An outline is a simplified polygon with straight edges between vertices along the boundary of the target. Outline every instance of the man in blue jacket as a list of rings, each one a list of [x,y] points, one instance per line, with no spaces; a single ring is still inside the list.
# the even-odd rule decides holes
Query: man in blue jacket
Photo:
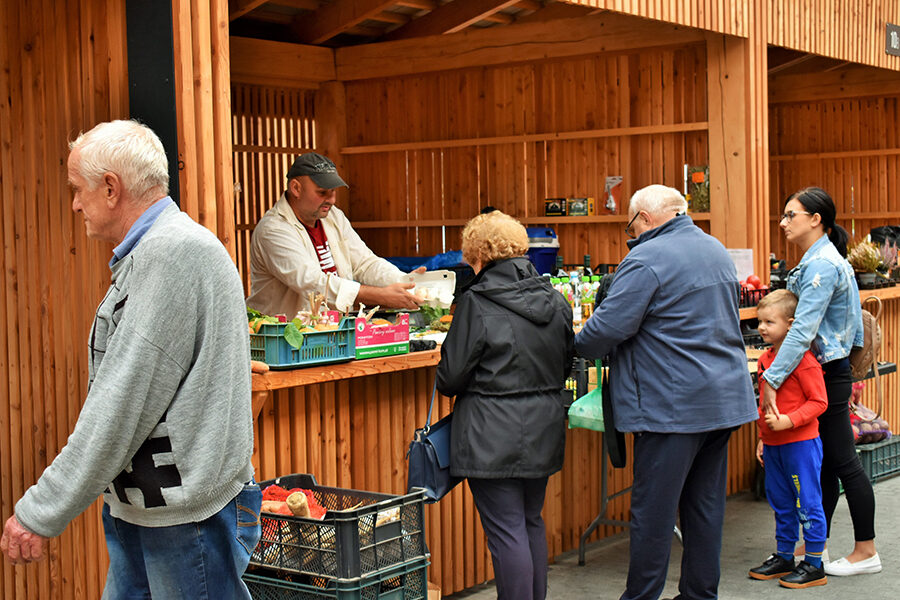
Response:
[[[756,407],[740,329],[738,304],[739,288],[735,268],[723,245],[694,225],[686,210],[686,201],[676,189],[653,184],[634,193],[629,205],[629,253],[620,264],[608,294],[575,339],[576,352],[591,359],[610,355],[611,393],[617,430],[634,433],[634,482],[632,490],[629,575],[622,600],[657,600],[665,585],[673,529],[679,513],[684,542],[679,600],[716,599],[720,572],[719,560],[726,493],[727,443],[733,429],[756,418]]]

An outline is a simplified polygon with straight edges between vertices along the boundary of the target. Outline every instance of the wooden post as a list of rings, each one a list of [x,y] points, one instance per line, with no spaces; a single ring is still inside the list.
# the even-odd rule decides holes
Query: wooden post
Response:
[[[729,248],[754,248],[754,271],[764,279],[768,274],[769,235],[768,216],[768,107],[766,85],[767,80],[764,37],[745,39],[713,34],[707,36],[710,192],[710,232]],[[764,10],[760,2],[753,10]],[[762,54],[756,47],[762,44]]]

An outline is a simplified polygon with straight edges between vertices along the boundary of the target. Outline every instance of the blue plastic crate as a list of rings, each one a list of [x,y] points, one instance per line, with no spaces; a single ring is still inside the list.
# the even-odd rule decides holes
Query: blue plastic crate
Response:
[[[258,572],[248,572],[243,578],[254,600],[319,600],[323,599],[346,600],[426,600],[428,592],[427,569],[429,562],[423,557],[370,577],[363,577],[348,579],[327,579],[286,576],[272,577]]]
[[[287,369],[305,366],[346,361],[355,357],[355,318],[343,317],[340,323],[338,329],[304,334],[303,342],[300,348],[293,348],[284,338],[285,323],[273,324],[263,324],[257,333],[250,333],[251,359],[267,363],[271,369]]]

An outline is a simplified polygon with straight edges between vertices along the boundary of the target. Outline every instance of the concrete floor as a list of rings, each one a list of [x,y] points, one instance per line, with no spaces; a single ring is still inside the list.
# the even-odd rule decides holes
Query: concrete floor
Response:
[[[792,590],[779,586],[777,581],[755,581],[746,576],[748,569],[761,563],[774,549],[774,518],[767,502],[754,500],[748,492],[728,499],[721,557],[722,575],[718,596],[724,600],[773,600],[802,597],[826,600],[875,600],[900,598],[900,558],[900,476],[875,484],[877,546],[885,569],[879,574],[850,577],[829,577],[828,585],[801,590]],[[585,567],[577,566],[577,552],[570,552],[561,556],[550,566],[548,600],[579,600],[584,599],[617,600],[624,589],[628,564],[628,537],[626,533],[599,541],[588,547]],[[842,496],[833,519],[833,534],[829,542],[829,554],[834,560],[850,552],[853,543],[852,530],[846,501]],[[676,597],[680,566],[681,548],[674,536],[668,579],[663,598]],[[445,597],[454,600],[487,600],[496,598],[495,586],[490,582],[470,590]]]

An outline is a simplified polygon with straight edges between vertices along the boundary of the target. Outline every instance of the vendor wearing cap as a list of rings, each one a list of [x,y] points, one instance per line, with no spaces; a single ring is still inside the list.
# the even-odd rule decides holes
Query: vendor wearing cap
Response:
[[[338,174],[334,163],[325,156],[315,153],[306,153],[297,157],[287,173],[288,186],[281,198],[260,220],[252,234],[250,259],[251,277],[251,294],[247,301],[249,307],[268,315],[284,314],[291,318],[301,310],[308,308],[307,297],[310,292],[322,294],[328,306],[344,312],[350,311],[356,303],[385,308],[416,309],[422,300],[409,291],[414,287],[404,273],[372,252],[353,229],[345,214],[335,206],[337,187],[349,187]]]

